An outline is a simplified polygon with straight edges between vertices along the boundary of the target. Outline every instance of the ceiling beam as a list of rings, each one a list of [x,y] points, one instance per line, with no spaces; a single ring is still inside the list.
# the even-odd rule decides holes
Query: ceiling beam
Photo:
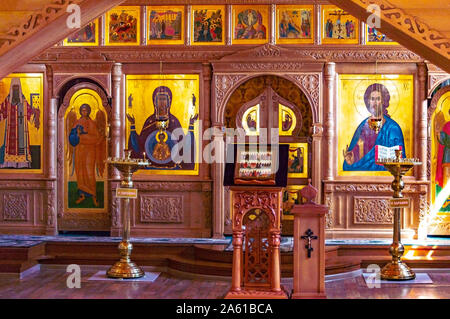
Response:
[[[76,31],[76,29],[68,28],[67,21],[73,12],[67,12],[67,8],[69,4],[68,0],[59,0],[46,7],[41,11],[27,18],[27,20],[18,27],[13,29],[9,33],[9,38],[0,48],[0,79],[13,72],[19,67],[25,64],[46,49],[61,41]],[[121,4],[124,0],[73,0],[69,2],[74,3],[79,5],[81,10],[81,26],[85,25],[114,7]]]
[[[380,9],[380,27],[377,29],[410,50],[428,60],[450,74],[450,40],[445,33],[441,33],[440,30],[430,29],[427,24],[413,14],[409,14],[408,8],[404,8],[396,7],[385,0],[330,0],[328,1],[347,11],[354,16],[365,22],[372,13],[367,11],[367,7],[372,4],[378,5]],[[442,8],[441,11],[450,11],[448,8]],[[447,25],[444,21],[442,25]]]

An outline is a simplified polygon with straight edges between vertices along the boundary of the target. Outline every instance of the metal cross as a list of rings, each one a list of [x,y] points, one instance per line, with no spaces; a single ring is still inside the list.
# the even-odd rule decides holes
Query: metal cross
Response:
[[[311,252],[313,251],[312,244],[312,240],[314,239],[318,239],[318,236],[313,236],[314,232],[310,230],[312,229],[309,229],[305,232],[306,236],[301,236],[301,239],[304,239],[308,241],[305,247],[307,249],[308,253],[308,258],[311,258]]]

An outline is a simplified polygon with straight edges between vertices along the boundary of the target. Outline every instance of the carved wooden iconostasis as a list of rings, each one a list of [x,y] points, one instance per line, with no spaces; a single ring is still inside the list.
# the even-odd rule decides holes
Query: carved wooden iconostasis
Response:
[[[424,163],[405,177],[405,195],[412,198],[412,206],[405,210],[402,226],[405,236],[412,237],[427,233],[423,229],[429,219],[429,208],[443,188],[439,181],[438,167],[445,168],[439,159],[437,132],[444,131],[449,118],[443,85],[449,76],[417,55],[396,44],[338,8],[330,7],[326,1],[303,1],[269,5],[261,1],[231,5],[213,3],[206,5],[175,5],[165,0],[149,3],[143,0],[136,2],[129,1],[99,17],[60,44],[45,51],[9,77],[0,82],[1,101],[9,104],[12,79],[19,79],[23,95],[19,100],[28,110],[25,126],[31,135],[21,147],[26,154],[12,154],[0,149],[0,155],[15,163],[13,168],[0,165],[0,232],[54,234],[60,231],[110,231],[113,236],[121,232],[120,201],[114,196],[120,180],[119,172],[101,164],[106,156],[121,157],[125,148],[132,148],[134,157],[148,157],[153,166],[134,175],[138,196],[131,206],[131,231],[133,236],[220,237],[231,234],[230,198],[223,185],[224,164],[205,162],[204,152],[212,141],[217,158],[225,153],[225,143],[237,143],[238,136],[226,137],[226,128],[243,130],[246,141],[262,138],[262,128],[276,129],[281,144],[289,144],[288,183],[284,193],[282,225],[283,236],[292,233],[291,206],[302,201],[297,192],[309,181],[320,191],[317,200],[330,208],[326,218],[327,236],[337,238],[392,237],[392,212],[388,205],[392,178],[368,160],[375,144],[385,145],[376,138],[404,146],[405,156],[417,158]],[[365,124],[372,113],[367,105],[373,91],[380,92],[384,107],[380,109],[386,131],[396,130],[397,135],[383,132],[373,135]],[[194,164],[180,164],[168,157],[174,146],[169,136],[175,131],[187,141]],[[162,133],[154,129],[154,120],[162,114],[168,117],[170,125]],[[0,111],[0,145],[9,146],[3,141],[7,133],[6,112]],[[85,158],[79,155],[84,137],[95,139],[96,148],[86,147]],[[426,99],[433,100],[427,112]],[[209,127],[214,129],[212,134],[204,134]],[[164,107],[158,104],[161,99],[167,102]],[[445,221],[447,215],[437,214]]]

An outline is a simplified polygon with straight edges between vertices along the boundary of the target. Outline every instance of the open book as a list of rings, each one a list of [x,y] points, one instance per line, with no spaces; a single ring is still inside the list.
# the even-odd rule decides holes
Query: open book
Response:
[[[375,148],[375,162],[377,162],[384,159],[396,159],[395,150],[402,150],[402,146],[398,145],[397,146],[387,147],[380,145],[376,145]],[[381,164],[376,164],[379,165]]]

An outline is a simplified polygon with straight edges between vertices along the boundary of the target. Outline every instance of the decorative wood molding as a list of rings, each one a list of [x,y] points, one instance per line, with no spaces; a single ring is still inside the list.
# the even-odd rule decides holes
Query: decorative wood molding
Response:
[[[46,225],[50,227],[55,226],[55,221],[57,217],[56,214],[55,199],[56,201],[56,186],[55,189],[47,191],[46,208]]]
[[[150,191],[165,192],[209,192],[212,190],[211,186],[212,182],[171,182],[155,181],[147,182],[139,181],[135,181],[134,184],[135,188],[137,188],[141,191],[146,192]]]
[[[236,45],[203,48],[195,46],[170,46],[136,47],[131,51],[126,47],[115,48],[107,47],[101,47],[81,48],[73,53],[74,48],[60,47],[55,47],[48,49],[33,59],[32,63],[40,63],[79,62],[79,60],[86,60],[86,62],[99,63],[115,62],[132,63],[157,62],[164,60],[175,62],[234,62],[238,66],[242,61],[277,62],[291,63],[322,62],[330,61],[335,62],[412,62],[416,63],[424,60],[420,56],[404,48],[399,47],[379,48],[370,48],[362,46],[335,47],[331,50],[323,46],[306,45],[301,47],[284,47],[277,45],[266,44],[249,48]]]
[[[140,195],[140,223],[183,223],[184,218],[183,201],[183,196],[178,195],[170,196],[163,195],[157,194],[159,195]]]
[[[389,204],[389,197],[356,197],[356,195],[353,199],[354,205],[353,216],[353,220],[354,224],[382,224],[380,225],[388,224],[392,224],[393,220],[393,212]]]
[[[50,190],[54,188],[52,180],[28,180],[22,179],[20,180],[4,180],[0,181],[0,190],[23,190],[21,191],[28,190]]]
[[[120,199],[115,197],[115,191],[114,194],[112,197],[111,202],[111,221],[112,227],[120,227],[121,224],[120,219]]]
[[[109,230],[111,225],[110,222],[109,215],[105,213],[65,213],[63,218],[58,220],[58,225],[59,229],[68,230]]]
[[[327,193],[326,195],[325,193],[325,204],[328,208],[328,211],[326,215],[325,214],[326,225],[326,229],[330,229],[333,228],[333,221],[334,223],[333,216],[333,212],[334,206],[333,199],[331,195],[332,194]]]
[[[345,193],[368,192],[387,192],[392,193],[391,182],[382,183],[376,184],[368,184],[348,182],[349,183],[336,184],[330,183],[326,183],[325,188],[325,193],[338,193],[336,192]],[[424,181],[426,182],[420,183],[415,183],[413,184],[409,183],[405,183],[405,187],[402,192],[419,193],[426,194],[428,182]]]

